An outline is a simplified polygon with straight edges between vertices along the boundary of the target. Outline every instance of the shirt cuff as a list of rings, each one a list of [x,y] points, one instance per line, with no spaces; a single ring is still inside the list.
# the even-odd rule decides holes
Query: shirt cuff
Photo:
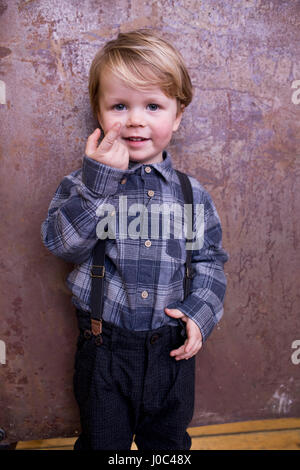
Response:
[[[124,174],[124,170],[119,169],[108,166],[86,156],[85,155],[83,159],[82,174],[82,180],[86,187],[93,192],[100,196],[107,196],[112,195],[116,193],[118,189],[118,185],[122,178]]]
[[[202,337],[203,344],[207,340],[217,322],[211,309],[205,301],[201,300],[191,294],[183,301],[177,301],[172,304],[168,305],[168,308],[178,309],[184,314],[193,320],[198,326],[200,330]]]

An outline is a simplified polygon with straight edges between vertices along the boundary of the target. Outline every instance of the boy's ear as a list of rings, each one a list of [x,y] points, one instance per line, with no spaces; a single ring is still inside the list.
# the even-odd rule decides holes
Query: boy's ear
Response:
[[[173,132],[177,131],[179,127],[183,114],[185,107],[182,103],[179,111],[178,109],[177,113],[173,126]]]
[[[104,132],[101,124],[100,111],[97,112],[97,117],[99,125],[99,127],[101,131],[100,139],[102,139],[104,136]]]
[[[100,111],[97,112],[97,117],[99,125],[101,126]]]

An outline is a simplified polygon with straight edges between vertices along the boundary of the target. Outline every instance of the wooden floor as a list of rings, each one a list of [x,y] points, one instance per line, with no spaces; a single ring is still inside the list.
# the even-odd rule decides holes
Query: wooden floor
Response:
[[[289,418],[285,419],[281,419],[257,421],[252,421],[196,427],[189,428],[189,432],[192,438],[192,446],[191,450],[300,450],[300,418]],[[60,438],[22,442],[18,442],[16,449],[45,450],[72,450],[76,437],[72,438]],[[137,449],[133,442],[132,451]]]

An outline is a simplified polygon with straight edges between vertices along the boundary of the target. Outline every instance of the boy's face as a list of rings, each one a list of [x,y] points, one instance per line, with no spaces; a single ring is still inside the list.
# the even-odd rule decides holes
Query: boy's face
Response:
[[[178,129],[183,112],[177,113],[177,99],[167,97],[161,89],[156,87],[150,87],[145,91],[138,90],[127,86],[112,73],[106,72],[101,74],[101,90],[99,102],[99,107],[100,111],[98,115],[99,122],[105,134],[117,121],[122,124],[118,140],[122,142],[128,149],[130,160],[147,164],[154,163],[162,161],[162,152],[171,140],[172,133]]]

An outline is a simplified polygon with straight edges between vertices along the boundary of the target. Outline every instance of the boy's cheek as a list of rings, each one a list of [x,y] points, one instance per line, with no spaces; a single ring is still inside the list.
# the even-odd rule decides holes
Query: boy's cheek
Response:
[[[115,117],[116,118],[104,119],[100,123],[105,135],[111,128],[112,128],[114,124],[119,123],[123,124],[122,125],[120,132],[122,135],[122,130],[124,126],[123,120],[121,118]]]
[[[156,134],[156,138],[159,140],[164,142],[167,141],[171,140],[172,134],[172,130],[169,126],[167,127],[161,126],[157,133]]]

